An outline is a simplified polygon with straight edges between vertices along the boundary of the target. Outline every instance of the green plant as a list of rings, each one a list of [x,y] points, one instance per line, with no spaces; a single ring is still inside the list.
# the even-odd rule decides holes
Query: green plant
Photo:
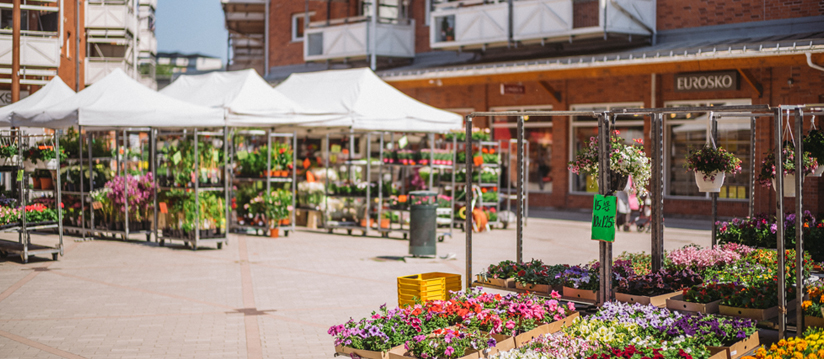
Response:
[[[803,142],[803,146],[804,150],[810,154],[820,165],[824,160],[824,132],[817,130],[811,130],[808,135],[804,137]]]
[[[17,155],[18,153],[18,149],[16,145],[17,144],[9,144],[4,146],[0,146],[0,158],[3,158],[10,159]]]
[[[762,162],[761,169],[756,179],[762,186],[766,187],[771,185],[771,181],[775,176],[775,151],[770,151]],[[783,163],[783,175],[793,175],[797,173],[795,161],[796,154],[794,146],[790,143],[785,143],[782,153]],[[802,159],[802,174],[807,175],[813,173],[818,164],[816,160],[810,156],[810,152],[804,151]]]
[[[705,174],[705,178],[709,176],[714,180],[714,173],[726,173],[735,174],[741,171],[741,160],[731,153],[727,151],[722,147],[714,148],[710,146],[706,146],[698,150],[692,151],[686,156],[685,168],[697,172],[701,172]]]

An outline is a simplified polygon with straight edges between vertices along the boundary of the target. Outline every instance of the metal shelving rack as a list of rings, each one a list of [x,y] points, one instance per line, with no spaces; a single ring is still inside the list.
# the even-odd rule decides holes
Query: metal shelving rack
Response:
[[[291,185],[292,199],[292,208],[296,208],[297,162],[297,136],[296,132],[290,133],[274,133],[270,130],[242,130],[233,132],[232,137],[236,139],[239,136],[259,136],[264,135],[267,139],[267,165],[266,176],[261,178],[245,177],[237,177],[233,168],[230,172],[233,185],[244,183],[264,182],[266,186],[266,193],[270,193],[272,183],[287,183]],[[289,177],[271,177],[272,165],[271,161],[273,140],[282,139],[291,140],[291,144],[293,157],[293,168]],[[241,225],[237,223],[236,219],[230,221],[230,229],[235,230],[241,230],[252,229],[256,231],[269,229],[269,227],[265,227],[250,225]],[[290,225],[284,231],[285,236],[288,236],[290,231],[295,232],[295,211],[293,210],[290,215]],[[226,155],[234,160],[234,150],[232,154]],[[238,142],[239,141],[233,141],[232,151]]]
[[[347,229],[347,234],[351,235],[354,230],[361,230],[364,237],[369,229],[371,202],[371,185],[367,185],[365,196],[358,196],[331,194],[329,192],[329,178],[326,174],[324,186],[325,190],[324,203],[324,211],[323,228],[327,229],[329,233],[333,233],[334,229]],[[371,183],[371,146],[372,132],[362,133],[349,132],[343,135],[349,136],[349,158],[343,163],[346,167],[347,165],[350,183],[352,179],[352,168],[356,166],[361,166],[365,167],[365,172],[364,177],[366,183]],[[362,199],[364,200],[364,219],[366,219],[366,226],[361,225],[359,221],[344,223],[330,224],[329,197],[334,198],[340,198],[355,201]],[[365,162],[361,163],[364,159],[356,160],[352,160],[355,153],[354,141],[356,136],[361,136],[366,138]],[[329,169],[330,165],[330,134],[326,134],[324,149],[324,168]],[[347,204],[347,208],[353,207]]]
[[[116,164],[116,176],[128,173],[128,163],[142,162],[142,152],[139,159],[135,160],[128,158],[126,151],[129,147],[129,133],[147,133],[149,137],[149,144],[154,143],[154,132],[149,128],[128,128],[115,130],[116,156],[93,157],[92,146],[95,132],[110,132],[110,130],[103,130],[86,128],[85,137],[86,141],[84,141],[83,126],[77,126],[80,138],[78,142],[79,150],[77,159],[67,159],[68,164],[77,161],[80,173],[80,191],[64,191],[65,194],[79,196],[81,205],[81,226],[65,226],[66,230],[77,232],[85,239],[87,235],[94,237],[96,233],[100,237],[107,235],[114,237],[119,235],[124,240],[128,240],[131,234],[142,234],[146,236],[146,241],[151,241],[152,235],[155,231],[153,228],[140,230],[129,230],[128,200],[125,204],[125,212],[123,230],[117,230],[106,228],[98,228],[95,223],[95,216],[91,201],[90,192],[96,190],[90,182],[89,186],[90,191],[85,190],[84,160],[87,161],[87,168],[89,172],[89,181],[93,180],[94,174],[91,163],[96,160],[110,161],[114,160]],[[89,202],[89,228],[86,228],[86,206]],[[153,158],[155,150],[150,145],[148,159]],[[128,192],[128,181],[124,181],[124,192]],[[83,143],[86,142],[86,158],[84,158]],[[154,164],[152,160],[150,172],[154,174]],[[118,133],[122,142],[118,145]],[[124,153],[119,153],[122,148]]]
[[[409,213],[410,209],[384,209],[385,202],[383,187],[383,175],[386,168],[395,180],[395,169],[399,170],[398,176],[401,180],[409,177],[408,171],[417,168],[429,167],[430,171],[427,187],[431,190],[437,190],[434,185],[435,169],[442,170],[449,170],[451,174],[451,181],[448,186],[442,185],[438,186],[438,194],[444,194],[446,188],[456,189],[455,175],[456,163],[456,138],[451,139],[453,161],[452,165],[434,165],[435,135],[431,133],[427,133],[430,153],[429,161],[427,165],[388,164],[384,162],[384,154],[386,135],[389,135],[389,143],[395,143],[395,133],[382,133],[379,138],[380,150],[378,169],[378,199],[377,213],[378,223],[376,229],[380,232],[382,237],[388,237],[391,232],[402,233],[405,239],[409,233],[409,228],[404,228],[404,215]],[[437,208],[437,215],[450,215],[449,221],[446,228],[437,227],[437,234],[441,242],[447,236],[452,236],[452,225],[454,218],[455,197],[453,193],[449,208]],[[390,228],[382,228],[380,223],[383,212],[399,213],[399,228],[393,228],[390,222]],[[404,179],[401,193],[408,195]],[[442,147],[449,149],[450,141],[444,141]],[[401,139],[409,134],[403,133]]]
[[[55,156],[57,160],[57,173],[53,190],[34,190],[28,188],[28,179],[30,174],[24,171],[22,149],[23,139],[42,138],[48,137],[48,135],[25,135],[22,130],[16,129],[18,152],[18,159],[16,166],[6,167],[4,172],[16,173],[21,180],[17,183],[19,194],[19,206],[24,209],[20,225],[3,229],[3,232],[18,232],[18,242],[0,240],[0,255],[5,257],[9,254],[15,254],[20,256],[23,263],[28,263],[29,256],[42,255],[51,255],[54,261],[64,254],[62,212],[58,207],[62,202],[61,183],[59,173],[60,165],[59,156]],[[25,214],[26,203],[33,193],[47,194],[52,193],[55,199],[54,204],[58,216],[56,224],[44,224],[32,226],[28,225]],[[57,247],[50,247],[31,243],[30,232],[36,230],[57,228],[59,240]],[[60,153],[60,146],[59,142],[61,130],[56,130],[54,134],[55,152]],[[9,131],[9,137],[12,138],[13,132]]]
[[[502,174],[500,170],[502,167],[500,161],[501,147],[501,143],[497,141],[478,141],[472,140],[471,145],[478,145],[478,151],[482,151],[483,147],[494,148],[499,157],[498,163],[484,163],[479,166],[473,165],[473,170],[478,169],[478,180],[473,183],[473,186],[477,186],[481,188],[498,188],[498,200],[494,202],[480,202],[480,206],[494,208],[499,215],[495,221],[490,221],[487,223],[491,226],[501,224],[500,215],[500,204],[502,199],[501,190],[501,178]],[[484,183],[480,175],[484,168],[491,168],[500,169],[495,183]],[[454,201],[457,206],[467,206],[466,216],[471,216],[471,212],[468,203],[465,201]],[[456,163],[456,170],[468,166],[464,163]],[[452,223],[463,226],[465,220],[459,220]],[[466,176],[471,177],[473,171],[466,170]],[[460,150],[465,151],[467,145],[464,143],[459,143],[464,148]],[[473,182],[469,177],[467,183]],[[472,163],[471,158],[466,161]],[[456,149],[456,161],[458,149]],[[464,198],[470,198],[467,194]],[[470,151],[474,155],[475,151]],[[452,192],[457,194],[457,191]]]
[[[528,155],[523,157],[524,163],[524,167],[522,175],[525,189],[524,192],[524,197],[525,203],[523,220],[525,225],[527,225],[529,209],[528,202],[529,204],[529,175],[530,161],[529,157],[530,149],[530,142],[524,141],[524,153]],[[512,201],[516,201],[517,206],[517,193],[513,195],[513,193],[517,186],[513,186],[513,179],[507,174],[507,191],[505,195],[499,191],[500,198],[506,201],[507,216],[512,216]],[[511,165],[513,161],[511,159],[513,153],[517,153],[517,139],[510,139],[507,144],[508,154],[509,159],[508,160],[509,166],[507,166],[509,172],[511,173]],[[505,230],[514,218],[508,217],[506,221],[501,221]],[[503,171],[500,172],[499,177],[503,175]],[[501,214],[499,214],[499,221],[501,217]]]
[[[157,153],[157,138],[161,136],[181,136],[185,139],[189,135],[193,135],[194,151],[194,161],[195,173],[199,172],[200,165],[198,151],[200,136],[211,136],[224,137],[223,144],[224,155],[222,187],[201,187],[198,174],[196,174],[192,189],[195,194],[195,227],[194,238],[181,238],[163,235],[158,229],[158,211],[155,211],[154,232],[160,246],[164,246],[166,241],[181,241],[187,246],[191,246],[195,252],[202,243],[215,243],[218,249],[222,249],[224,244],[228,244],[230,199],[228,155],[230,139],[228,127],[224,127],[221,131],[199,131],[196,127],[190,132],[184,128],[181,132],[161,132],[155,128],[152,138],[152,145],[153,153]],[[225,225],[223,234],[212,238],[201,238],[200,233],[201,226],[200,219],[200,193],[208,191],[222,191],[224,195],[224,211]],[[160,187],[158,183],[158,177],[155,175],[155,184],[156,188],[153,207],[158,208],[157,193],[162,190],[179,189],[171,187]],[[153,155],[151,163],[153,172],[161,156]]]

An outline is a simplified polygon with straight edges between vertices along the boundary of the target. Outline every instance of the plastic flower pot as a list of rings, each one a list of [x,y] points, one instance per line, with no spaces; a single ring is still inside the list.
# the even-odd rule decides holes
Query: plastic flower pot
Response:
[[[270,233],[269,237],[272,238],[278,238],[279,236],[279,228],[270,228]]]
[[[40,189],[41,187],[41,183],[40,178],[34,177],[32,179],[33,185],[32,189]]]
[[[41,177],[40,180],[40,187],[44,190],[52,190],[53,188],[53,183],[51,178],[49,177]]]
[[[796,183],[795,185],[796,178],[795,174],[788,174],[784,176],[783,184],[784,192],[784,197],[796,197]],[[772,182],[773,189],[777,188],[776,187],[775,179],[773,177]]]
[[[386,218],[382,218],[380,222],[380,227],[386,229],[390,228],[390,223],[391,223],[390,219]]]
[[[814,171],[814,173],[810,175],[812,176],[815,177],[821,177],[824,172],[824,165],[819,165]]]
[[[718,193],[723,185],[725,178],[725,172],[716,172],[708,174],[700,171],[695,171],[695,180],[700,192],[705,192]]]

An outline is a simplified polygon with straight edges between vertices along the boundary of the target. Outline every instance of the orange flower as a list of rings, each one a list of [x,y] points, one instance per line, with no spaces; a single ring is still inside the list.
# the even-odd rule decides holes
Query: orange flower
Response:
[[[407,195],[399,195],[398,197],[398,201],[401,203],[405,203],[407,200]]]

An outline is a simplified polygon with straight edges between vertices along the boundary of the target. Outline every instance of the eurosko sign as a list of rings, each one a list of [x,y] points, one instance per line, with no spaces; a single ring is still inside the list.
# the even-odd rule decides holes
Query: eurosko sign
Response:
[[[738,72],[734,70],[730,71],[705,72],[695,73],[675,74],[675,92],[681,92],[708,91],[731,90],[738,90]]]

